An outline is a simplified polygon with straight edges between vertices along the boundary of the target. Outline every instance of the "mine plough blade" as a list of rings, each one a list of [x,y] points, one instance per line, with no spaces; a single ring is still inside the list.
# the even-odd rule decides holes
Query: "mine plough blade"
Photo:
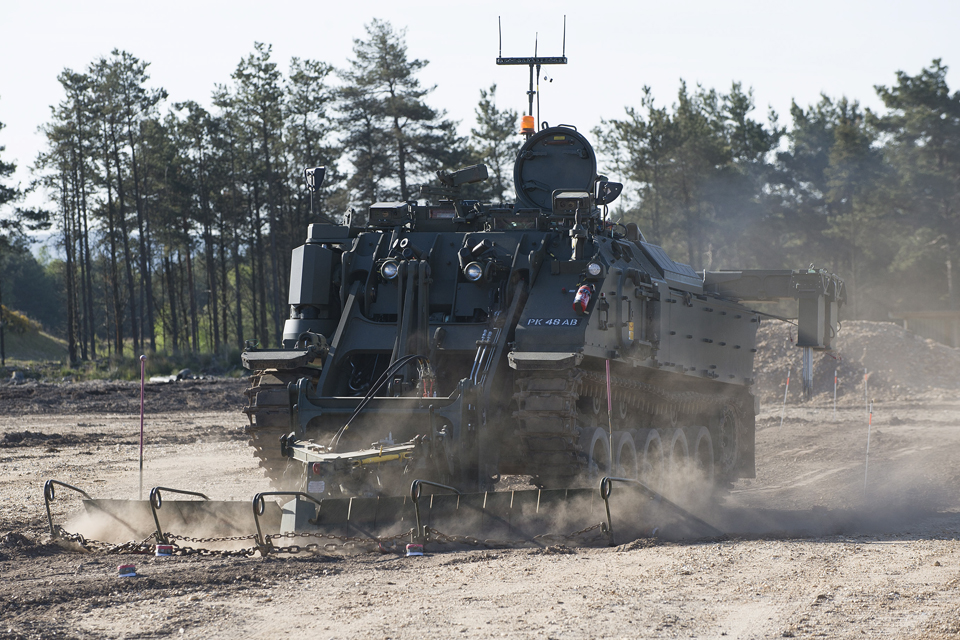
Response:
[[[217,501],[197,492],[160,487],[152,488],[149,500],[95,499],[81,489],[52,479],[46,483],[44,493],[51,535],[58,536],[66,531],[53,523],[50,508],[58,485],[82,494],[84,511],[71,525],[84,531],[83,536],[106,543],[153,539],[157,545],[201,544],[219,548],[246,545],[264,554],[357,548],[363,550],[402,551],[407,544],[428,545],[432,549],[571,546],[605,546],[651,536],[673,539],[716,538],[723,533],[635,480],[605,477],[598,488],[540,489],[466,493],[449,486],[423,479],[413,480],[408,496],[324,498],[298,491],[274,491],[258,493],[251,501]],[[624,483],[628,488],[613,492],[614,482]],[[189,499],[165,500],[165,494]]]

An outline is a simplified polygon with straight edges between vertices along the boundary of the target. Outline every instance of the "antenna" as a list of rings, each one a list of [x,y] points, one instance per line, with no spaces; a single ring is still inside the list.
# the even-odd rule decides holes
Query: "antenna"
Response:
[[[534,116],[534,96],[538,94],[538,84],[541,65],[550,65],[567,64],[567,59],[565,55],[566,16],[564,14],[563,41],[563,55],[559,57],[539,57],[538,52],[538,33],[535,37],[535,55],[531,57],[502,57],[502,25],[498,16],[498,27],[500,31],[500,54],[496,61],[496,65],[527,65],[530,71],[529,80],[529,88],[527,92],[529,116]],[[535,90],[534,77],[535,72],[537,79],[537,87]],[[529,137],[534,131],[524,133]],[[538,98],[538,112],[539,110],[539,96]]]

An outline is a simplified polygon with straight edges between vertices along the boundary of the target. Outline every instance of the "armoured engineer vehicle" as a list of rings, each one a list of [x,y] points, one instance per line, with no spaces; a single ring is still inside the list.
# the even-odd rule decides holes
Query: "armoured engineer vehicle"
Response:
[[[439,176],[440,186],[421,186],[421,202],[376,202],[366,211],[350,211],[342,225],[310,224],[305,243],[293,250],[288,316],[280,349],[246,349],[243,364],[253,372],[247,394],[248,435],[262,466],[276,486],[324,497],[387,495],[405,492],[411,478],[426,478],[467,491],[489,491],[504,474],[528,475],[540,487],[565,487],[605,474],[637,478],[657,491],[671,473],[685,468],[719,484],[754,475],[755,398],[752,394],[756,329],[765,315],[744,302],[792,298],[798,301],[798,346],[827,350],[838,328],[838,311],[844,300],[843,282],[834,275],[818,269],[695,272],[646,240],[636,224],[611,224],[605,212],[622,187],[597,174],[597,159],[589,141],[572,126],[545,127],[529,131],[515,162],[516,202],[493,205],[463,198],[464,186],[487,178],[483,164]],[[319,186],[323,169],[306,172],[314,190]]]

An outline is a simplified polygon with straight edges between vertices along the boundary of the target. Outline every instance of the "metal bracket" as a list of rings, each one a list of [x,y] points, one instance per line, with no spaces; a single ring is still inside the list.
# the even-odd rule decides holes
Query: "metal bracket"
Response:
[[[55,526],[53,525],[50,507],[50,503],[55,499],[55,485],[57,485],[70,489],[79,493],[85,498],[89,500],[94,500],[91,496],[84,491],[76,487],[56,480],[50,479],[44,484],[44,494],[45,504],[51,536],[57,537],[57,532]]]
[[[659,493],[651,489],[637,479],[614,477],[603,477],[600,482],[599,489],[601,497],[604,501],[607,515],[606,531],[610,539],[610,545],[614,547],[614,538],[609,501],[614,481],[628,484],[645,495],[658,504],[666,506],[679,513],[688,520],[704,528],[710,537],[721,537],[723,533],[708,523],[664,497]]]
[[[259,517],[263,515],[265,511],[265,504],[264,497],[269,496],[294,496],[298,499],[303,498],[312,502],[319,506],[322,506],[321,501],[306,493],[293,491],[276,491],[272,492],[262,492],[255,495],[252,503],[254,519],[257,530],[256,538],[258,548],[264,556],[269,552],[270,545],[267,544],[262,533]]]
[[[427,485],[443,489],[459,495],[463,493],[454,487],[430,481],[419,479],[415,479],[411,485],[411,498],[414,503],[417,523],[416,534],[416,538],[422,540],[426,539],[426,532],[422,524],[419,502],[422,494],[422,486]]]
[[[179,494],[196,496],[209,501],[209,497],[201,493],[162,487],[155,487],[150,490],[149,499],[152,513],[156,527],[155,537],[158,543],[163,544],[170,544],[162,531],[157,512],[162,506],[162,500],[161,491],[166,491]]]

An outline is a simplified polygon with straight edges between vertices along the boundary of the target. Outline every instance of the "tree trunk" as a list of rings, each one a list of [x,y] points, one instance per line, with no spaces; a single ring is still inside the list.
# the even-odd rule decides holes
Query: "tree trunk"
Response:
[[[84,184],[85,180],[81,176],[82,194],[82,222],[83,228],[82,233],[83,249],[85,265],[85,275],[86,303],[85,314],[90,318],[90,332],[89,336],[90,344],[90,355],[91,359],[96,360],[97,356],[97,335],[93,299],[92,270],[92,263],[90,255],[89,240],[89,220],[86,199],[86,190]]]
[[[133,351],[135,356],[140,350],[140,337],[138,329],[136,299],[132,266],[132,257],[129,244],[129,236],[127,228],[125,212],[125,202],[122,169],[119,153],[119,148],[116,137],[112,134],[113,154],[117,175],[119,218],[120,229],[124,254],[125,270],[130,317],[130,321],[133,343]]]
[[[123,350],[123,325],[118,268],[117,264],[116,227],[116,215],[112,193],[112,186],[107,135],[104,130],[103,145],[103,158],[105,173],[105,182],[107,190],[108,235],[110,250],[109,260],[110,264],[109,276],[113,300],[112,299],[114,326],[114,351],[118,356],[122,356]]]
[[[279,258],[277,243],[277,237],[279,233],[276,211],[278,198],[276,192],[277,186],[273,175],[271,157],[269,149],[269,135],[266,120],[263,118],[261,127],[263,138],[263,149],[266,168],[268,209],[270,226],[270,234],[273,290],[272,294],[273,304],[272,311],[274,330],[278,345],[282,334],[280,326],[280,309]]]
[[[61,207],[63,218],[63,238],[65,253],[65,275],[67,295],[67,319],[68,353],[69,366],[74,367],[77,362],[77,350],[75,324],[74,289],[72,253],[70,248],[72,244],[70,218],[70,208],[68,200],[66,178],[61,176]]]
[[[213,351],[218,354],[220,350],[219,311],[219,306],[217,286],[217,267],[215,259],[214,245],[212,231],[209,224],[205,224],[204,234],[207,277],[209,290],[208,307],[212,320],[211,325],[213,336]]]
[[[176,289],[170,257],[165,255],[163,258],[164,269],[167,277],[168,300],[170,319],[171,343],[173,353],[178,354],[180,350],[179,343],[179,331],[176,296],[175,295]]]
[[[242,307],[242,286],[239,249],[239,241],[234,228],[233,251],[233,260],[235,284],[235,314],[237,345],[238,349],[243,350],[244,346],[243,320]]]
[[[396,138],[398,167],[397,168],[400,184],[401,198],[404,202],[409,201],[409,192],[407,184],[406,168],[407,154],[403,140],[403,132],[398,117],[394,117],[394,129]]]
[[[228,307],[229,303],[228,296],[227,262],[225,238],[225,226],[223,220],[223,213],[221,212],[218,220],[219,226],[218,243],[220,278],[220,284],[219,291],[221,295],[220,306],[222,317],[222,343],[225,348],[229,344],[228,331]]]
[[[0,367],[5,367],[5,347],[4,324],[4,316],[2,300],[2,275],[0,275]],[[0,267],[2,267],[2,257],[0,257]]]
[[[145,229],[145,212],[140,193],[139,169],[136,154],[135,144],[131,127],[128,122],[128,144],[130,148],[135,204],[137,215],[139,253],[140,275],[140,293],[141,299],[140,310],[141,314],[140,323],[145,330],[143,334],[143,344],[149,339],[153,350],[155,351],[156,343],[154,327],[154,304],[152,292],[152,275],[149,267],[147,245],[147,235]],[[144,309],[144,301],[146,308],[146,320],[141,316]]]
[[[85,264],[83,256],[83,251],[80,203],[79,165],[82,160],[80,150],[76,149],[76,154],[73,160],[73,169],[71,173],[72,185],[71,193],[72,197],[70,223],[73,228],[72,237],[75,244],[70,249],[73,253],[74,267],[75,271],[79,260],[80,276],[79,280],[80,290],[76,300],[77,306],[75,313],[78,319],[78,326],[80,353],[80,358],[84,361],[88,360],[87,344],[88,328],[88,316],[86,312],[87,297],[85,287]],[[76,253],[79,249],[79,259]]]
[[[271,342],[267,323],[266,282],[263,255],[262,223],[259,212],[259,187],[255,183],[254,188],[253,217],[254,223],[254,250],[252,254],[252,266],[256,264],[256,269],[252,270],[253,285],[258,293],[254,298],[254,315],[259,318],[259,327],[256,327],[255,335],[264,347]]]
[[[192,349],[195,354],[200,352],[198,319],[195,283],[192,265],[192,249],[188,246],[186,250],[187,283],[189,296],[190,314],[190,331],[192,343]]]

